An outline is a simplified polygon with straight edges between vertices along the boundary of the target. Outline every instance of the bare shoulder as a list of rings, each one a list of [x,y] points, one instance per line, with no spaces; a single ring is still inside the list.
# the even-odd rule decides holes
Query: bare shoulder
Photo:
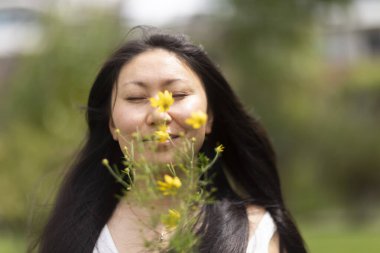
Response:
[[[279,240],[279,236],[277,231],[273,236],[270,242],[269,247],[269,253],[279,253],[280,251],[279,244],[280,246]]]
[[[257,226],[263,217],[266,211],[263,207],[255,205],[248,205],[246,208],[247,216],[249,223],[249,233],[250,237],[253,235],[257,227]]]
[[[266,212],[265,208],[258,206],[254,205],[250,205],[246,207],[247,215],[249,223],[249,237],[253,236],[256,230],[257,226],[260,222]],[[279,247],[279,236],[277,232],[275,232],[271,239],[269,246],[269,253],[278,253],[280,252]]]

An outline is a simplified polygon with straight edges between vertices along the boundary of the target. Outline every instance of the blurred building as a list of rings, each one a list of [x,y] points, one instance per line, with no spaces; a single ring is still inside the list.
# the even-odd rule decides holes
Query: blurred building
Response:
[[[38,52],[43,45],[43,29],[41,20],[44,15],[56,15],[69,22],[73,22],[84,17],[88,8],[95,8],[110,9],[128,23],[145,22],[151,20],[153,25],[166,25],[162,22],[170,22],[173,17],[178,21],[178,12],[172,8],[163,8],[157,4],[150,6],[144,5],[142,0],[40,0],[0,0],[0,59],[11,57],[18,54]],[[354,0],[348,6],[336,5],[320,12],[320,21],[322,25],[321,48],[330,62],[340,64],[350,63],[362,58],[380,57],[380,0]],[[185,1],[188,5],[185,11],[180,13],[183,18],[190,17],[195,14],[205,18],[216,9],[216,1],[209,0],[207,1],[193,1],[193,5],[189,5],[189,1]],[[154,11],[156,5],[163,11]],[[172,10],[171,15],[168,11]]]
[[[42,40],[43,33],[41,24],[41,20],[43,13],[43,6],[39,0],[30,0],[26,1],[0,1],[0,58],[7,58],[18,54],[33,53],[39,50]]]
[[[43,20],[46,16],[51,15],[58,17],[67,22],[75,23],[81,19],[86,17],[86,10],[93,8],[110,9],[117,10],[123,0],[54,0],[0,0],[0,59],[5,58],[13,57],[20,54],[29,54],[38,52],[44,46],[43,39],[44,32],[43,25]]]
[[[3,85],[3,81],[9,77],[16,64],[17,56],[21,54],[33,54],[41,50],[43,42],[43,29],[41,24],[41,20],[43,13],[43,7],[40,0],[26,0],[22,1],[12,0],[2,0],[0,3],[0,88],[0,92],[2,92]]]
[[[355,0],[347,6],[338,5],[326,10],[322,11],[320,17],[320,22],[323,26],[322,46],[324,52],[331,63],[341,65],[349,64],[364,59],[380,58],[380,1],[376,0]]]
[[[92,14],[91,10],[94,9],[110,10],[120,16],[120,4],[124,1],[120,0],[0,0],[0,88],[3,88],[2,84],[11,74],[17,64],[20,55],[24,55],[37,54],[47,46],[46,41],[46,21],[51,17],[58,18],[70,24],[77,24],[87,17]]]

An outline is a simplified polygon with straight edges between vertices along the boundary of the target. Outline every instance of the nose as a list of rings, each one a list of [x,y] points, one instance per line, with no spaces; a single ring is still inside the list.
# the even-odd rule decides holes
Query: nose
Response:
[[[148,125],[155,126],[160,125],[165,123],[168,124],[172,121],[172,118],[168,112],[159,112],[157,108],[152,108],[151,112],[149,113],[147,117],[147,121]]]

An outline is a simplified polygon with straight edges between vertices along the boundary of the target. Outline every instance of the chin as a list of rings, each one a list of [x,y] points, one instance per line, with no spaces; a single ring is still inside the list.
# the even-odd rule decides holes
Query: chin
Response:
[[[155,152],[157,153],[150,155],[152,156],[145,158],[150,162],[159,165],[161,164],[164,165],[166,164],[175,162],[175,155],[170,152]]]
[[[166,149],[168,150],[158,150],[154,152],[148,152],[145,154],[144,155],[144,159],[150,163],[153,163],[158,165],[161,164],[166,164],[175,162],[175,158],[176,156],[175,152],[171,149]]]

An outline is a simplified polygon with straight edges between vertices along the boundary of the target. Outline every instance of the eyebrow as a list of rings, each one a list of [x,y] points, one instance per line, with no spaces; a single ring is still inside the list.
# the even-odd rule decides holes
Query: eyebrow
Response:
[[[167,87],[173,84],[174,83],[179,81],[186,82],[186,80],[184,79],[176,78],[174,79],[167,79],[163,81],[160,81],[160,83],[163,83],[159,86],[166,87]],[[148,83],[141,81],[127,81],[122,84],[123,86],[126,85],[132,84],[145,88],[148,86]]]

